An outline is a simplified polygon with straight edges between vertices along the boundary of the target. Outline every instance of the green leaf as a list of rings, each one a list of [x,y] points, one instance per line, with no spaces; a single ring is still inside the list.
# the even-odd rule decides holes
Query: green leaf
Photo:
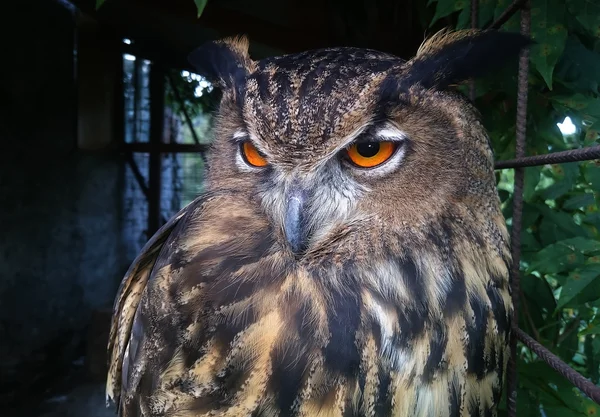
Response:
[[[581,252],[570,245],[559,242],[547,246],[536,254],[533,258],[528,270],[528,272],[538,271],[544,274],[554,274],[572,270],[581,265],[585,262],[585,258]]]
[[[559,198],[570,191],[575,183],[567,180],[560,180],[549,187],[544,190],[542,194],[543,198],[549,200],[554,200]]]
[[[525,300],[528,310],[528,314],[519,315],[519,327],[520,327],[529,333],[533,333],[532,325],[537,329],[541,339],[544,340],[556,340],[559,334],[560,326],[559,321],[554,326],[546,320],[546,315],[554,313],[556,305],[552,291],[551,293],[554,303],[550,308],[544,310],[534,303],[532,303],[533,298],[530,296],[526,296]]]
[[[580,332],[579,333],[580,336],[591,335],[600,334],[600,326],[592,326],[585,329]]]
[[[586,289],[592,282],[600,277],[600,265],[593,265],[585,268],[584,270],[570,273],[565,284],[562,289],[558,303],[557,310],[565,305],[580,293]]]
[[[542,167],[537,166],[535,167],[529,167],[525,169],[524,185],[523,194],[524,201],[531,202],[535,194],[535,189],[539,183]]]
[[[596,117],[600,117],[600,98],[592,97],[578,93],[570,96],[559,95],[551,97],[551,101],[552,100],[565,106],[571,109],[576,110],[587,116]]]
[[[573,385],[544,362],[543,361],[529,362],[519,361],[518,366],[522,379],[521,383],[531,391],[541,400],[546,416],[565,417],[581,414],[573,414],[573,411],[581,411],[583,408],[583,398],[579,395]],[[541,414],[534,414],[538,416]]]
[[[592,36],[596,37],[600,37],[600,3],[593,0],[567,0],[567,4],[570,12],[575,15],[576,18],[583,27],[589,31]]]
[[[492,21],[494,17],[494,13],[497,5],[497,0],[480,0],[479,3],[478,26],[481,28]]]
[[[586,358],[585,364],[586,368],[591,380],[596,384],[598,384],[600,377],[600,358],[595,355],[593,350],[593,345],[594,337],[585,337],[584,344],[584,351]],[[595,415],[588,411],[589,415]],[[600,328],[597,333],[595,334],[600,334]],[[600,411],[599,409],[594,411]]]
[[[528,269],[529,272],[536,270],[542,273],[551,274],[574,270],[577,266],[582,266],[585,262],[584,254],[589,254],[600,250],[600,241],[586,238],[578,236],[573,238],[562,240],[547,246],[533,256],[532,261]],[[592,268],[596,267],[600,265],[592,265]]]
[[[564,307],[567,308],[581,309],[588,305],[592,305],[596,302],[600,300],[600,278],[600,270],[599,273],[598,278],[593,280],[586,286],[584,290],[579,292],[574,298],[567,303]]]
[[[585,93],[598,91],[599,83],[598,74],[600,74],[600,53],[591,50],[587,48],[574,36],[570,36],[567,40],[564,51],[560,59],[555,68],[555,79],[567,87],[577,92]]]
[[[563,205],[563,209],[570,210],[585,209],[586,207],[595,203],[594,195],[590,193],[583,193],[581,194],[574,195],[567,200]]]
[[[199,18],[201,16],[206,5],[208,0],[194,0],[195,4],[197,8],[197,17]]]
[[[565,3],[559,0],[533,0],[531,12],[532,16],[532,37],[537,43],[531,47],[530,58],[535,67],[542,77],[551,91],[553,89],[552,76],[554,68],[558,61],[565,47],[567,36],[567,31],[564,20],[565,14]]]
[[[600,355],[600,337],[595,337],[597,338],[594,338],[593,346],[593,350],[595,355]]]
[[[600,230],[600,213],[588,213],[584,219],[583,218],[583,222],[591,225],[595,227],[599,230]]]
[[[533,275],[525,275],[521,280],[521,288],[527,302],[529,312],[533,319],[535,325],[539,328],[545,324],[542,314],[544,312],[553,312],[556,308],[556,300],[551,288],[546,280]],[[549,327],[550,332],[545,332],[544,337],[551,338],[553,333],[558,329],[555,327]],[[525,319],[524,315],[522,318]]]
[[[525,202],[523,206],[522,225],[522,229],[526,229],[532,226],[540,217],[541,213],[537,205],[531,204]]]
[[[556,243],[569,247],[574,250],[577,250],[586,254],[589,254],[600,250],[600,241],[583,237],[574,237],[576,238],[567,239]]]
[[[516,13],[502,26],[502,30],[509,31],[518,31],[520,27],[520,13]],[[494,19],[498,19],[503,12],[509,7],[512,2],[511,0],[498,0],[494,13]]]
[[[100,8],[106,0],[96,0],[96,10]]]
[[[587,182],[591,184],[592,188],[596,190],[600,190],[600,166],[596,166],[595,164],[587,164],[584,169],[584,177]]]
[[[469,2],[466,0],[438,0],[435,13],[430,23],[431,28],[438,20],[451,14],[457,11],[464,9],[469,9]]]
[[[564,137],[556,123],[558,121],[549,116],[547,107],[540,112],[538,108],[531,111],[532,116],[539,120],[532,128],[532,140],[528,142],[528,145],[531,153],[542,154],[547,153],[550,145],[554,151],[565,150],[569,148],[565,142]]]
[[[556,166],[552,172],[554,174],[556,182],[549,187],[543,190],[542,193],[543,198],[549,200],[554,200],[559,198],[570,191],[575,185],[580,173],[579,166],[577,162],[567,163],[557,166]]]
[[[575,223],[572,215],[564,212],[549,211],[550,215],[546,214],[542,219],[539,226],[540,240],[543,246],[547,246],[554,243],[577,236],[588,236],[589,232],[584,228]]]
[[[590,417],[596,416],[600,416],[600,405],[597,404],[591,400],[584,398],[583,401],[583,405],[584,409],[583,411],[583,415]],[[596,359],[596,367],[598,366],[598,362]],[[597,374],[597,367],[596,369],[596,376]]]
[[[471,14],[470,7],[465,7],[459,14],[456,26],[457,29],[466,29],[471,27],[471,18],[470,20]]]
[[[523,230],[521,234],[521,243],[523,252],[536,252],[541,249],[541,245],[533,235],[527,231]]]
[[[570,331],[563,340],[562,340],[557,349],[557,352],[560,357],[564,359],[571,359],[577,351],[579,337],[577,331]],[[581,321],[579,317],[575,317],[566,324],[565,328],[569,329],[573,326],[579,326],[580,321]]]

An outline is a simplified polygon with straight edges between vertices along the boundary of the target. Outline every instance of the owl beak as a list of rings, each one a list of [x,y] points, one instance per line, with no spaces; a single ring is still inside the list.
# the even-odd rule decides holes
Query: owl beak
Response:
[[[306,250],[308,241],[308,228],[305,219],[304,211],[306,198],[304,190],[292,189],[288,196],[284,222],[284,228],[285,236],[293,253],[297,255],[302,253]]]

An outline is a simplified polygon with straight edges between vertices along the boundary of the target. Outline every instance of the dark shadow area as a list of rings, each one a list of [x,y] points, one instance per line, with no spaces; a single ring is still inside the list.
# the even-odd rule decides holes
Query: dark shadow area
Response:
[[[105,408],[106,346],[113,300],[124,273],[150,234],[201,191],[204,166],[202,147],[210,142],[211,114],[219,95],[199,76],[190,72],[186,53],[206,40],[234,34],[247,34],[250,39],[254,58],[327,46],[350,45],[378,48],[406,56],[412,54],[423,39],[418,2],[406,1],[401,7],[390,1],[380,1],[366,14],[362,8],[335,1],[285,2],[262,0],[249,7],[244,1],[211,1],[199,21],[192,0],[163,1],[110,0],[96,12],[95,1],[25,0],[3,4],[0,27],[3,61],[0,67],[0,360],[0,415],[10,417],[51,416],[114,416],[114,410]]]

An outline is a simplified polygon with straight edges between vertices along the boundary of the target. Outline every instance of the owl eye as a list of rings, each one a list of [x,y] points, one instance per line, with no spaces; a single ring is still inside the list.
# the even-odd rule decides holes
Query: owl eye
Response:
[[[241,144],[241,152],[244,158],[245,162],[252,166],[257,167],[264,167],[269,164],[265,158],[251,142],[246,141]]]
[[[361,142],[352,144],[347,150],[347,155],[351,162],[359,167],[366,168],[373,168],[387,161],[394,153],[398,146],[398,142],[388,141],[376,141],[372,142]]]

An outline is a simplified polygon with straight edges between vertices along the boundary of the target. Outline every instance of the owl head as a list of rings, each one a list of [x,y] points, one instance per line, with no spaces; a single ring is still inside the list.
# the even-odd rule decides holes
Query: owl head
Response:
[[[442,31],[423,43],[414,58],[406,61],[392,55],[372,50],[353,48],[328,48],[255,61],[249,57],[247,39],[242,37],[210,42],[190,53],[190,61],[200,73],[218,85],[223,94],[216,120],[215,137],[209,159],[207,190],[233,189],[252,204],[257,204],[267,217],[280,244],[297,258],[314,256],[342,241],[345,236],[369,229],[369,236],[393,233],[416,233],[444,216],[455,216],[462,222],[499,215],[492,154],[487,135],[473,106],[451,87],[479,76],[515,57],[530,41],[517,33],[469,30],[456,32]]]

